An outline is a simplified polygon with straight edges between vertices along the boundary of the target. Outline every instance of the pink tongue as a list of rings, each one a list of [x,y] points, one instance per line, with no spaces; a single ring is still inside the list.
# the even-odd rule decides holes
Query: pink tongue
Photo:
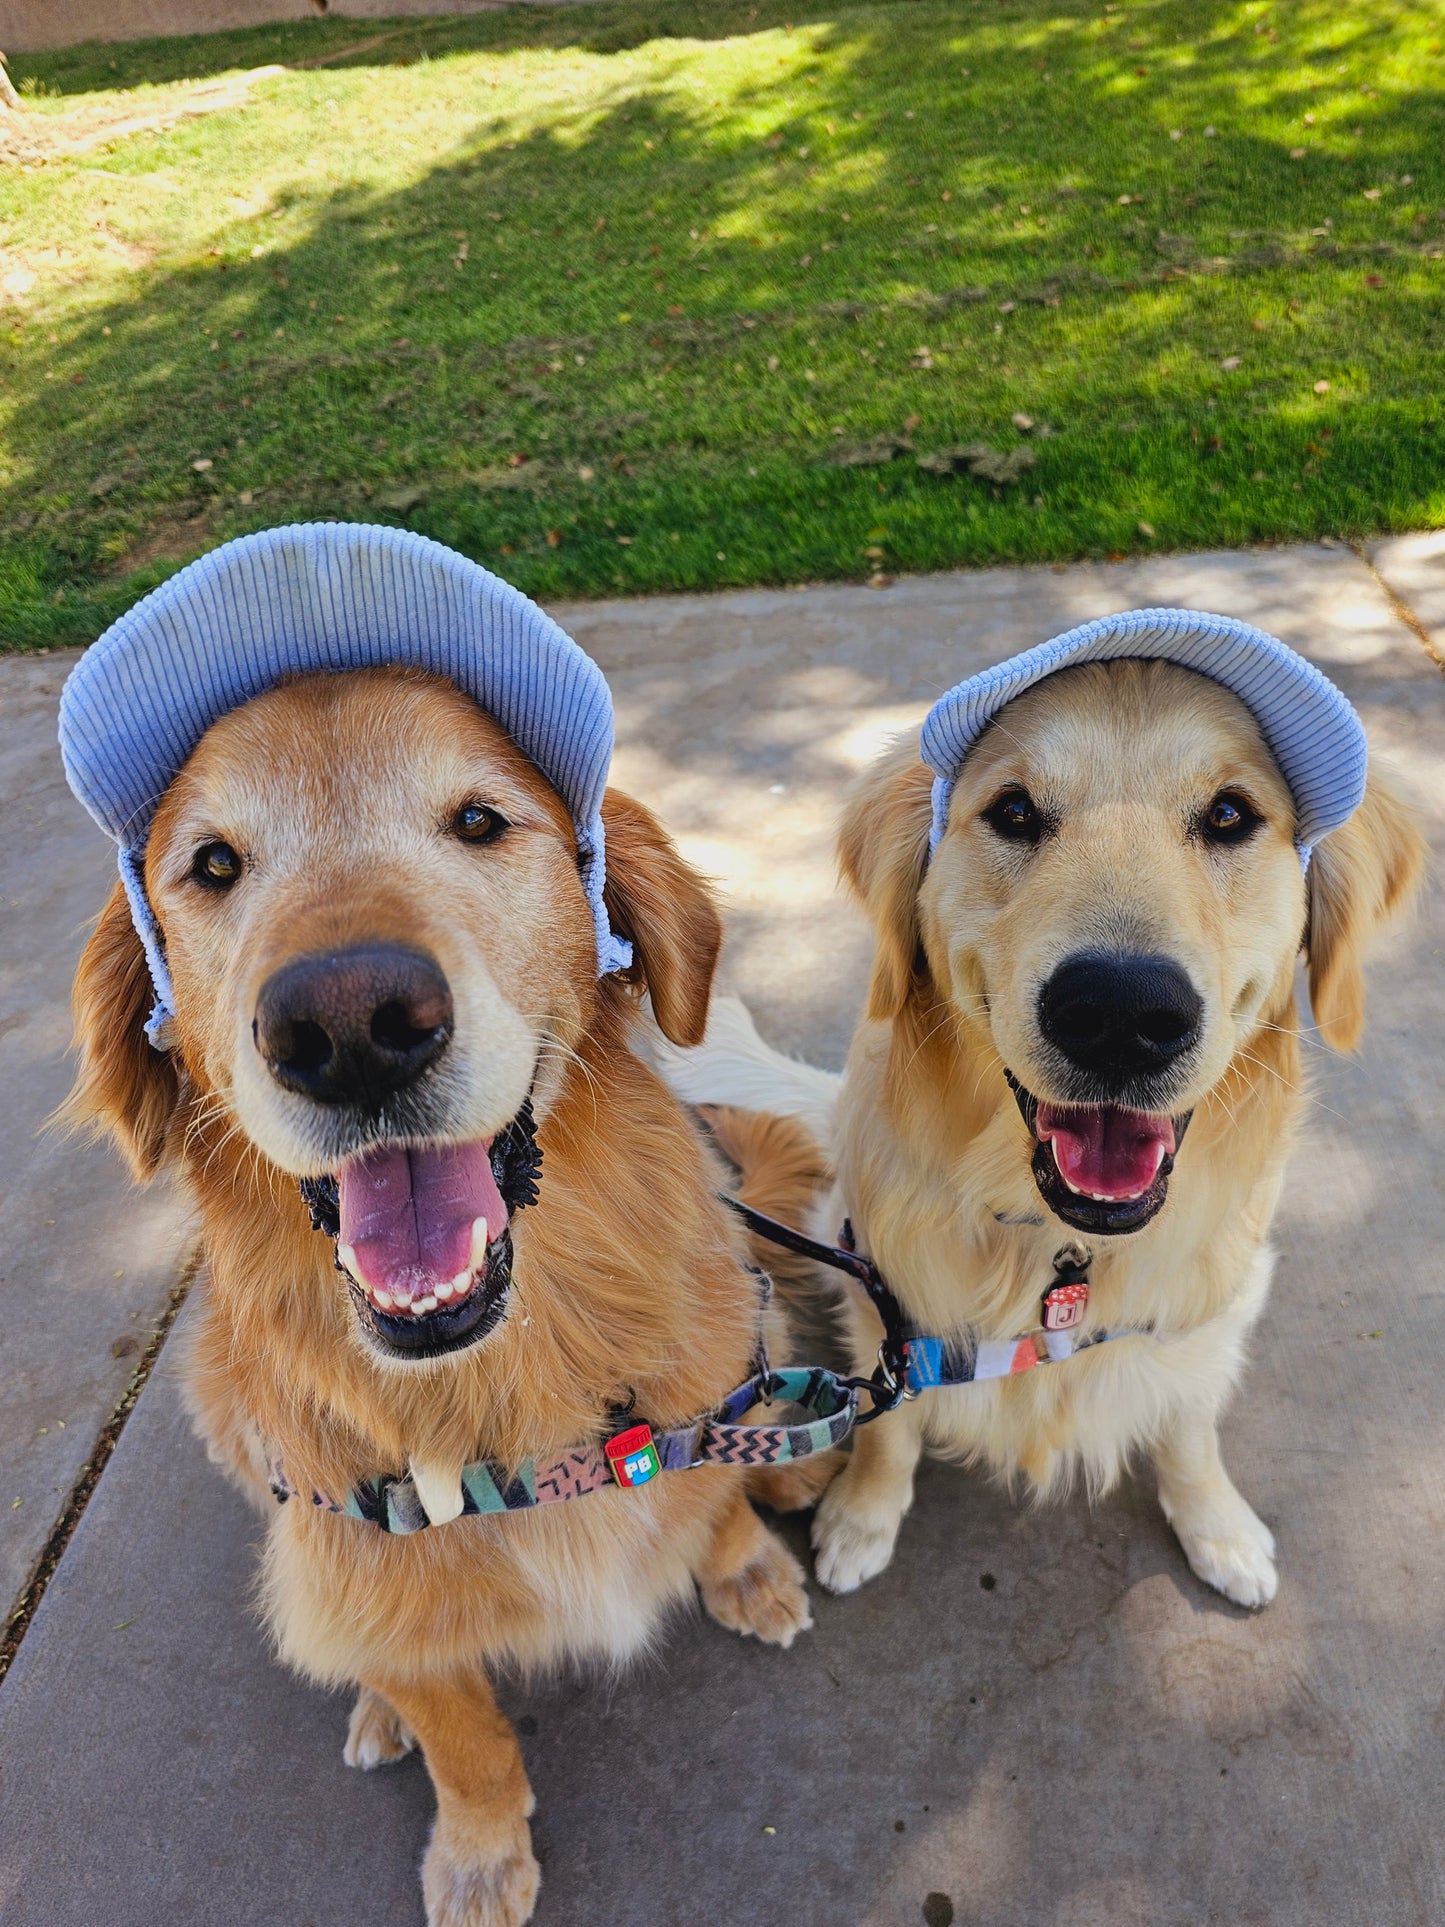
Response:
[[[341,1243],[354,1251],[357,1269],[370,1287],[409,1297],[424,1295],[470,1270],[474,1221],[484,1216],[490,1241],[496,1241],[509,1217],[491,1171],[489,1141],[431,1146],[423,1149],[382,1148],[343,1164],[338,1174]]]
[[[1137,1198],[1153,1184],[1163,1157],[1176,1149],[1173,1119],[1107,1107],[1062,1107],[1039,1102],[1035,1129],[1040,1140],[1051,1143],[1058,1171],[1074,1190],[1113,1201]]]

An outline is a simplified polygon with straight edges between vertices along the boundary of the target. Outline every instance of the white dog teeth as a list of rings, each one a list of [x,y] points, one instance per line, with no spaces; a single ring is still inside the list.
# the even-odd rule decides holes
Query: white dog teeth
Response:
[[[433,1293],[412,1300],[410,1308],[413,1315],[422,1315],[432,1312],[437,1308],[438,1300]]]
[[[478,1217],[472,1224],[472,1239],[470,1251],[470,1266],[472,1272],[480,1271],[486,1266],[488,1245],[488,1224],[485,1217]]]
[[[359,1268],[354,1248],[348,1245],[337,1244],[337,1258],[351,1278],[365,1289],[366,1285]]]
[[[381,1311],[391,1311],[394,1302],[391,1294],[380,1288],[374,1288],[370,1293],[372,1301]]]

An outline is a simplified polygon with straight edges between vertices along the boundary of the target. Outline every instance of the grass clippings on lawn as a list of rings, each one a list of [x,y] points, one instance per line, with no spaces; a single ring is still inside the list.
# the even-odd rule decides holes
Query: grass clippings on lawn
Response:
[[[30,119],[172,121],[66,155],[0,165],[0,647],[84,640],[177,563],[228,535],[301,517],[378,518],[435,534],[543,597],[773,582],[1409,527],[1445,520],[1441,374],[1445,327],[1445,52],[1434,6],[1319,0],[1290,5],[903,0],[876,5],[615,4],[391,23],[327,22],[14,58]],[[177,98],[204,82],[269,66],[228,111],[171,120]]]

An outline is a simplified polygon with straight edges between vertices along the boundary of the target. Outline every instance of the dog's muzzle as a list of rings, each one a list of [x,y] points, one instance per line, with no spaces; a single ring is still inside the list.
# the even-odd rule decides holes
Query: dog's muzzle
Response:
[[[1065,1106],[1038,1099],[1005,1069],[1005,1076],[1036,1145],[1031,1165],[1035,1183],[1046,1207],[1068,1227],[1097,1236],[1119,1236],[1140,1230],[1155,1217],[1166,1201],[1170,1174],[1193,1111],[1170,1117],[1105,1105]]]

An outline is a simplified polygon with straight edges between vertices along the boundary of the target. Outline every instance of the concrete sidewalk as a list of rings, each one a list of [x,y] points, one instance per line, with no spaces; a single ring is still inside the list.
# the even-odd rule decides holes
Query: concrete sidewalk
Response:
[[[1316,1101],[1285,1192],[1276,1291],[1224,1443],[1236,1480],[1280,1535],[1282,1594],[1255,1620],[1193,1582],[1141,1479],[1104,1504],[1025,1511],[962,1471],[930,1467],[893,1568],[852,1599],[815,1598],[816,1630],[784,1656],[691,1622],[637,1678],[510,1690],[539,1803],[540,1927],[918,1927],[927,1895],[947,1894],[959,1923],[1433,1922],[1444,1916],[1445,1688],[1440,1666],[1445,1570],[1441,1134],[1440,903],[1432,895],[1417,926],[1385,947],[1361,1061],[1315,1060]],[[867,935],[833,893],[831,835],[840,786],[885,736],[963,673],[1106,609],[1177,601],[1245,616],[1301,647],[1344,686],[1445,850],[1445,686],[1429,648],[1445,648],[1445,541],[1382,544],[1369,565],[1338,547],[905,580],[883,594],[847,587],[598,605],[556,611],[610,674],[620,716],[616,780],[657,807],[732,898],[727,974],[774,1041],[838,1063],[865,978]],[[0,1923],[44,1927],[414,1922],[430,1792],[419,1762],[363,1777],[341,1767],[346,1703],[300,1688],[268,1659],[247,1604],[257,1526],[190,1439],[165,1351],[0,1691]],[[63,1088],[64,995],[80,917],[100,903],[106,848],[61,792],[51,736],[62,658],[0,661],[7,911],[0,1126],[12,1132],[0,1327],[6,1402],[0,1410],[0,1580],[19,1586],[129,1367],[109,1355],[117,1321],[141,1329],[169,1293],[179,1224],[72,1147],[30,1141],[29,1129]],[[64,1461],[40,1430],[51,1407],[67,1419]]]

